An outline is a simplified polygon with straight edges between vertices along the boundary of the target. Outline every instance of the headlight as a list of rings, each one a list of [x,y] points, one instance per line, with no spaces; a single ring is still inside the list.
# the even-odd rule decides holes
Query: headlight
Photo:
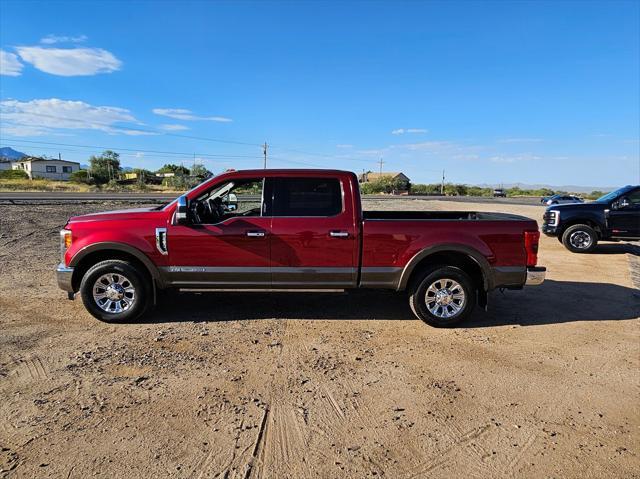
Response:
[[[72,231],[65,229],[60,230],[60,239],[61,261],[63,263],[65,263],[65,254],[67,250],[68,250],[72,243]]]

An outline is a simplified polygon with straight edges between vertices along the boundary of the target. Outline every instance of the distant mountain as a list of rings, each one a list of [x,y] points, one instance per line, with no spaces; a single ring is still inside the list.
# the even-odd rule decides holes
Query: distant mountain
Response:
[[[29,156],[26,154],[15,150],[10,147],[3,147],[1,148],[0,149],[0,158],[12,160],[17,160],[25,156]]]
[[[566,185],[531,184],[521,183],[506,183],[502,184],[481,184],[476,186],[490,188],[509,188],[518,187],[521,189],[525,189],[532,190],[546,188],[556,191],[563,191],[577,193],[590,193],[593,191],[598,191],[607,192],[615,190],[623,185],[613,186],[615,187],[607,186],[588,186]]]

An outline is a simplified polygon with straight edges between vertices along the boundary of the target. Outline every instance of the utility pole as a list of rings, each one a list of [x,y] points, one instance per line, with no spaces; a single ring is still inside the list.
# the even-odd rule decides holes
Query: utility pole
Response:
[[[445,177],[445,171],[443,168],[442,175],[441,191],[441,195],[444,196]]]
[[[263,145],[264,164],[263,166],[265,170],[267,167],[267,156],[268,146],[266,142]]]
[[[380,174],[382,174],[383,170],[383,166],[384,162],[382,156],[379,161],[380,169]]]
[[[61,154],[59,151],[59,159],[61,162]]]

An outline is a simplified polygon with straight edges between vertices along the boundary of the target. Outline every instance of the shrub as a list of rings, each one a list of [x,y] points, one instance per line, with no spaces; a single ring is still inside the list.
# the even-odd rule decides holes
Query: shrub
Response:
[[[1,170],[0,173],[0,178],[3,179],[28,179],[29,177],[27,173],[25,171],[21,170],[15,170],[11,169],[13,170]]]
[[[70,181],[77,183],[92,184],[93,180],[89,175],[87,170],[77,170],[79,171],[72,172],[70,176]]]

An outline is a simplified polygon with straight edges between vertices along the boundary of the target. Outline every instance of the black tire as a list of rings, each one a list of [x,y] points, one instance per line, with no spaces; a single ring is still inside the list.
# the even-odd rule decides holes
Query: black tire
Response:
[[[565,230],[562,236],[562,242],[569,251],[576,253],[588,253],[594,250],[597,245],[598,240],[598,236],[595,230],[591,226],[581,224],[571,226]]]
[[[433,327],[448,327],[456,325],[469,317],[477,303],[477,293],[476,286],[470,276],[459,268],[450,266],[439,266],[424,272],[422,278],[418,280],[410,293],[409,301],[411,309],[417,317]],[[449,291],[454,294],[458,287],[448,288],[448,282],[442,282],[438,284],[439,280],[449,280],[458,284],[464,296],[464,301],[459,303],[457,298],[448,305],[435,307],[439,304],[435,301],[428,302],[427,298],[433,298],[434,289]],[[455,305],[461,308],[452,315]],[[446,317],[444,313],[445,309],[450,316]],[[435,287],[428,291],[431,286]]]
[[[83,276],[80,287],[80,293],[84,306],[91,315],[104,322],[125,322],[135,320],[148,310],[152,293],[150,284],[146,279],[146,275],[129,262],[121,260],[107,260],[98,263],[91,267]],[[103,282],[105,295],[108,288],[117,288],[116,283],[122,288],[122,301],[112,301],[108,298],[104,298],[105,308],[110,302],[112,311],[107,311],[98,304],[98,300],[94,299],[93,292],[98,280],[105,275],[110,275],[122,284],[116,282],[108,283],[112,280],[107,279]]]

